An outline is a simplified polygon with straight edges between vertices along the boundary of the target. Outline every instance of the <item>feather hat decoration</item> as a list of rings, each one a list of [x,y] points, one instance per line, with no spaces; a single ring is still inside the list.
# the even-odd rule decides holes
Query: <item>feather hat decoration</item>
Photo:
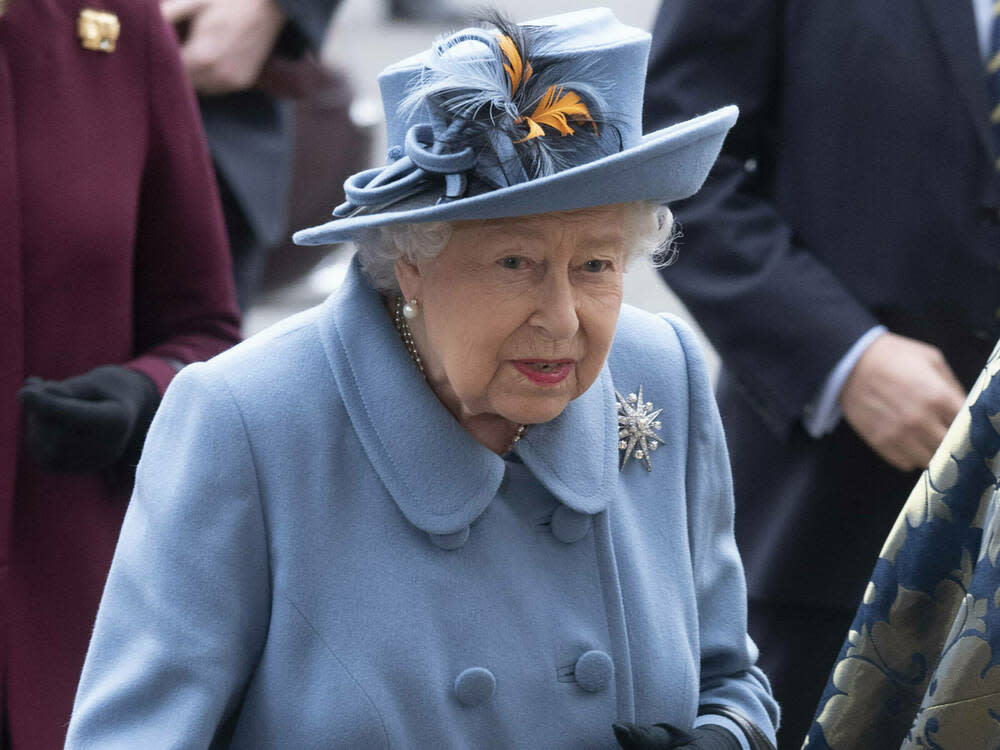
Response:
[[[517,24],[493,14],[486,27],[467,28],[440,39],[425,51],[389,66],[379,77],[386,121],[387,163],[352,175],[345,183],[346,202],[336,208],[333,221],[295,233],[298,244],[325,244],[355,237],[358,233],[388,224],[497,218],[562,211],[636,200],[672,201],[688,197],[701,186],[738,111],[732,105],[648,134],[642,134],[642,100],[650,37],[646,31],[623,24],[607,8],[592,8]]]
[[[552,174],[596,155],[597,141],[601,127],[615,127],[605,96],[612,82],[600,69],[600,60],[559,55],[545,26],[517,25],[495,12],[485,16],[482,24],[492,27],[492,33],[473,36],[456,35],[436,41],[435,51],[402,105],[410,111],[423,104],[438,114],[443,123],[461,119],[465,124],[452,146],[470,144],[479,153],[503,135],[514,145],[513,154],[496,153],[499,160],[516,156],[529,180]],[[565,138],[577,135],[581,126],[591,131],[591,137]],[[464,42],[476,42],[467,50],[453,49]]]

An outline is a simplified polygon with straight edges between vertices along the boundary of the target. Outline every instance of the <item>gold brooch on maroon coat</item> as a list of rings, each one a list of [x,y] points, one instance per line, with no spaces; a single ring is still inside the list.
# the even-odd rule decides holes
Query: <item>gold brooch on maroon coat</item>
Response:
[[[78,18],[77,31],[82,45],[85,49],[102,52],[110,53],[114,51],[120,32],[121,26],[118,17],[113,13],[85,8],[81,10]]]

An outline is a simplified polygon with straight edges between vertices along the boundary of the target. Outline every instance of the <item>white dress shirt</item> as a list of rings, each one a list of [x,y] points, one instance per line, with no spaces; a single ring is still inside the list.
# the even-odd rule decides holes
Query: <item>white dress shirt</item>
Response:
[[[972,0],[979,40],[981,53],[984,60],[988,58],[990,53],[990,36],[992,20],[994,15],[993,8],[995,0]]]

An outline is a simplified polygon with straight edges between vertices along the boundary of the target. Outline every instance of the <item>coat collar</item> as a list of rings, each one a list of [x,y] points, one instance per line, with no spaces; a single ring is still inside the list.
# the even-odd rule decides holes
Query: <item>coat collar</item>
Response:
[[[585,393],[571,402],[557,418],[549,422],[530,426],[514,450],[537,479],[564,504],[582,513],[593,514],[601,512],[613,497],[618,480],[618,431],[615,392],[607,362],[599,377]]]
[[[402,344],[378,293],[366,282],[355,257],[342,286],[323,304],[318,319],[319,335],[355,433],[381,479],[408,521],[430,534],[453,534],[470,525],[486,508],[496,494],[504,474],[504,461],[472,438],[445,409],[414,366]],[[607,364],[595,384],[551,422],[530,426],[515,451],[534,476],[563,503],[580,512],[592,514],[604,509],[613,496],[617,480],[617,425],[614,390]]]

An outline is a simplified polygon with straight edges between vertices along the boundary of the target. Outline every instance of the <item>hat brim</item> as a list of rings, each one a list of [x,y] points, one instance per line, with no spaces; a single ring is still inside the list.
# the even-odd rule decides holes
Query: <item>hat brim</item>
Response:
[[[555,174],[446,203],[417,207],[403,203],[395,210],[391,206],[379,212],[342,218],[295,232],[292,239],[298,245],[322,245],[348,240],[362,230],[390,224],[500,218],[564,211],[639,200],[655,200],[667,203],[690,197],[701,187],[720,151],[726,134],[738,118],[738,107],[731,105],[643,136],[639,144],[631,148]]]

